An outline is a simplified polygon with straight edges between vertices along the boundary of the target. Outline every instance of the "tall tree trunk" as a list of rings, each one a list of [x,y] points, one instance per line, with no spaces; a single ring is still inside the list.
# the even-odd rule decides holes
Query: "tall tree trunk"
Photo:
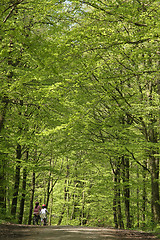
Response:
[[[50,196],[51,192],[52,194],[53,189],[57,182],[59,178],[55,179],[54,183],[53,180],[53,178],[51,178],[52,173],[51,175],[52,160],[52,156],[51,155],[50,164],[50,168],[48,181],[47,190],[47,195],[46,206],[48,207]]]
[[[61,214],[59,218],[57,226],[58,225],[60,225],[63,219],[64,214],[66,210],[66,204],[68,197],[68,179],[65,180],[64,195],[64,202]],[[68,169],[68,166],[67,167]]]
[[[66,208],[66,203],[64,203],[61,214],[58,221],[57,225],[60,225],[62,221]]]
[[[16,214],[17,207],[18,195],[19,190],[20,178],[20,167],[21,169],[20,165],[22,156],[22,151],[21,146],[18,142],[17,144],[16,157],[17,158],[16,165],[16,169],[15,182],[13,196],[11,211],[12,216],[15,218]],[[23,106],[23,100],[20,100],[20,106]],[[21,134],[22,127],[19,127],[19,130]],[[21,112],[19,112],[20,117],[21,116]],[[12,59],[11,60],[12,62]]]
[[[124,228],[123,217],[122,216],[121,205],[120,194],[121,196],[120,183],[120,175],[118,178],[118,184],[117,199],[117,206],[118,220],[118,225],[120,229],[123,229]]]
[[[154,223],[160,223],[160,213],[159,194],[159,157],[154,155],[158,155],[159,153],[159,149],[153,145],[150,149],[149,157],[150,161],[151,177],[152,198],[152,207],[153,219]],[[151,111],[149,114],[149,118],[150,122],[148,128],[148,141],[156,145],[158,143],[159,135],[159,131],[158,127],[156,130],[155,125],[155,123],[159,125],[159,120],[160,122],[159,116],[154,116]],[[148,100],[151,107],[153,106],[153,93],[154,85],[151,81],[150,83],[149,81],[148,86],[149,91]],[[158,78],[157,85],[155,90],[159,95],[159,91],[160,87],[159,84],[159,80]],[[150,58],[151,63],[152,65],[152,61]]]
[[[18,223],[19,221],[19,224],[22,224],[24,210],[24,206],[26,193],[26,187],[27,173],[27,169],[28,168],[24,167],[23,172],[23,176],[22,191],[22,196],[20,204],[20,208],[19,219]],[[26,153],[26,163],[28,160],[28,150]]]
[[[84,219],[85,215],[84,211],[85,205],[85,192],[83,189],[82,196],[82,202],[81,215],[81,222],[80,220],[81,225],[82,225],[86,224],[86,220]]]
[[[139,186],[137,186],[137,220],[136,218],[137,225],[135,226],[139,227],[140,217],[140,209],[139,196]],[[139,166],[137,166],[137,180],[139,180]]]
[[[147,197],[146,188],[146,170],[143,169],[142,175],[143,177],[143,186],[142,201],[142,226],[145,227],[146,213],[146,201]],[[143,165],[147,168],[147,160],[146,162],[145,160]]]
[[[160,221],[160,212],[159,195],[159,157],[154,156],[159,153],[157,148],[152,147],[150,150],[150,157],[149,155],[150,161],[151,175],[151,179],[152,197],[152,204],[153,216],[153,220],[155,223],[159,223]],[[152,119],[149,134],[149,141],[153,143],[157,143],[157,133],[154,129],[153,123],[154,119],[153,121]]]
[[[0,119],[0,133],[3,128],[4,126],[4,124],[7,108],[9,103],[9,99],[7,95],[5,94],[4,94],[1,100],[0,106],[1,104]],[[11,55],[13,51],[13,43],[11,39],[10,42],[8,50],[9,51],[8,54],[9,52],[8,61],[8,65],[12,67],[16,67],[13,64],[12,57]],[[7,77],[8,77],[8,82],[11,82],[13,77],[13,72],[11,69],[10,71]]]
[[[157,120],[152,117],[152,114],[150,114],[150,123],[147,129],[147,125],[143,122],[145,121],[142,121],[142,125],[143,129],[142,131],[146,139],[146,141],[152,143],[152,146],[149,150],[148,148],[147,151],[149,156],[149,160],[151,179],[151,205],[152,217],[152,221],[155,223],[159,223],[160,221],[160,213],[159,194],[159,157],[154,155],[160,154],[159,153],[159,151],[153,144],[156,144],[157,146],[158,140],[158,134],[155,129],[154,126],[155,122],[157,122]]]
[[[113,205],[113,209],[114,223],[115,228],[118,228],[118,224],[117,209],[117,192],[116,183],[116,179],[114,175],[114,190]]]
[[[2,108],[1,112],[0,113],[0,133],[3,128],[4,126],[4,124],[6,113],[7,107],[9,103],[9,99],[8,98],[4,96],[1,102]]]
[[[51,191],[50,192],[51,178],[51,169],[49,172],[48,184],[47,187],[47,194],[46,207],[48,207],[50,195]],[[50,170],[51,168],[51,160],[53,159],[50,159]]]
[[[2,160],[0,162],[0,213],[1,215],[5,215],[6,211],[6,192],[5,177],[6,179],[5,172],[5,159],[4,161],[2,157]]]
[[[22,191],[23,191],[21,200],[20,205],[20,207],[19,220],[18,219],[19,224],[22,224],[24,210],[24,206],[26,193],[25,194],[26,188],[26,183],[27,175],[27,171],[26,166],[23,170],[23,178]]]
[[[113,172],[114,190],[113,204],[113,208],[114,220],[115,228],[124,228],[123,217],[122,219],[121,204],[120,197],[121,193],[120,188],[120,177],[121,179],[120,172],[120,167],[121,163],[119,160],[117,164],[116,162],[116,165],[114,169],[112,164],[111,162]]]
[[[61,214],[59,218],[57,226],[58,225],[60,225],[62,221],[66,208],[66,203],[68,199],[68,181],[69,173],[69,169],[68,158],[67,161],[67,166],[66,177],[65,181],[64,194],[64,202]]]
[[[70,219],[71,220],[75,219],[76,215],[76,195],[77,194],[73,193],[73,201],[72,210],[71,214]]]
[[[127,225],[126,223],[127,228],[131,228],[130,210],[130,194],[129,177],[129,159],[127,156],[126,159],[123,155],[122,159],[123,169],[123,181],[124,185],[123,189],[124,195],[125,209],[126,219]]]
[[[35,189],[35,173],[33,170],[32,179],[32,192],[30,200],[30,207],[29,214],[28,225],[31,225],[32,217],[33,208],[33,204]]]
[[[150,160],[151,160],[151,179],[152,195],[152,201],[153,215],[153,219],[155,223],[159,223],[160,221],[160,212],[159,195],[159,161],[160,160],[156,159],[153,155]]]
[[[17,154],[16,152],[17,156],[16,169],[15,179],[14,190],[12,202],[11,213],[14,218],[15,218],[16,214],[17,205],[18,197],[19,188],[20,180],[20,160],[22,156],[21,145],[19,144],[17,144],[17,152],[16,150]]]
[[[51,195],[51,200],[50,205],[51,205],[50,209],[49,218],[49,225],[53,224],[52,223],[52,214],[53,200],[53,191]],[[53,186],[53,180],[52,178],[51,183]]]

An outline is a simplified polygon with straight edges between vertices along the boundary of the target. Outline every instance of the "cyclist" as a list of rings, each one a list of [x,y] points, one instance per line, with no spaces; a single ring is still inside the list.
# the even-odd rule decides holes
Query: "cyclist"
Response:
[[[38,222],[40,219],[40,214],[41,208],[38,201],[37,203],[36,201],[33,214],[34,215],[33,222],[34,226],[36,223],[38,226]]]
[[[49,213],[45,204],[43,204],[42,207],[42,209],[40,213],[41,221],[42,224],[45,225],[47,224],[47,214]]]

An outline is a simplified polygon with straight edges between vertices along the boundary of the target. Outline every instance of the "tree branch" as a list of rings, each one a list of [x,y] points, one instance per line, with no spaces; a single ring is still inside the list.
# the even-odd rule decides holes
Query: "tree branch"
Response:
[[[4,20],[3,22],[4,24],[11,15],[16,6],[23,2],[25,0],[21,0],[16,3],[12,5],[6,9],[5,9],[4,13],[5,12],[10,8],[12,7],[11,11],[9,13]]]
[[[134,156],[134,154],[130,151],[128,151],[130,150],[125,147],[127,151],[131,154],[132,157],[143,169],[148,171],[150,174],[150,170],[145,166],[138,161]]]

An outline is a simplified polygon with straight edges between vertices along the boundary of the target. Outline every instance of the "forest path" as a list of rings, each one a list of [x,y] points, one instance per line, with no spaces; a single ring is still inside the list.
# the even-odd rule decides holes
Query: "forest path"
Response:
[[[156,237],[152,235],[147,233],[127,230],[119,230],[111,228],[89,227],[85,227],[63,226],[39,226],[17,225],[13,224],[3,225],[4,224],[0,225],[0,240],[2,239],[9,240],[13,239],[16,240],[82,240],[86,239],[95,240],[152,240],[157,239]]]

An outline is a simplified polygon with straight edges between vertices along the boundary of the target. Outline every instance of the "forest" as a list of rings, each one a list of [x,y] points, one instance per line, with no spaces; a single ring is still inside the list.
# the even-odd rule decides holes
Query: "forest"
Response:
[[[32,224],[33,210],[36,200],[41,205],[45,203],[49,212],[49,225],[58,225],[110,226],[123,229],[149,229],[160,225],[160,181],[159,177],[160,143],[160,14],[160,2],[156,0],[12,0],[1,0],[0,7],[1,18],[0,23],[0,222],[12,222],[20,224]]]

